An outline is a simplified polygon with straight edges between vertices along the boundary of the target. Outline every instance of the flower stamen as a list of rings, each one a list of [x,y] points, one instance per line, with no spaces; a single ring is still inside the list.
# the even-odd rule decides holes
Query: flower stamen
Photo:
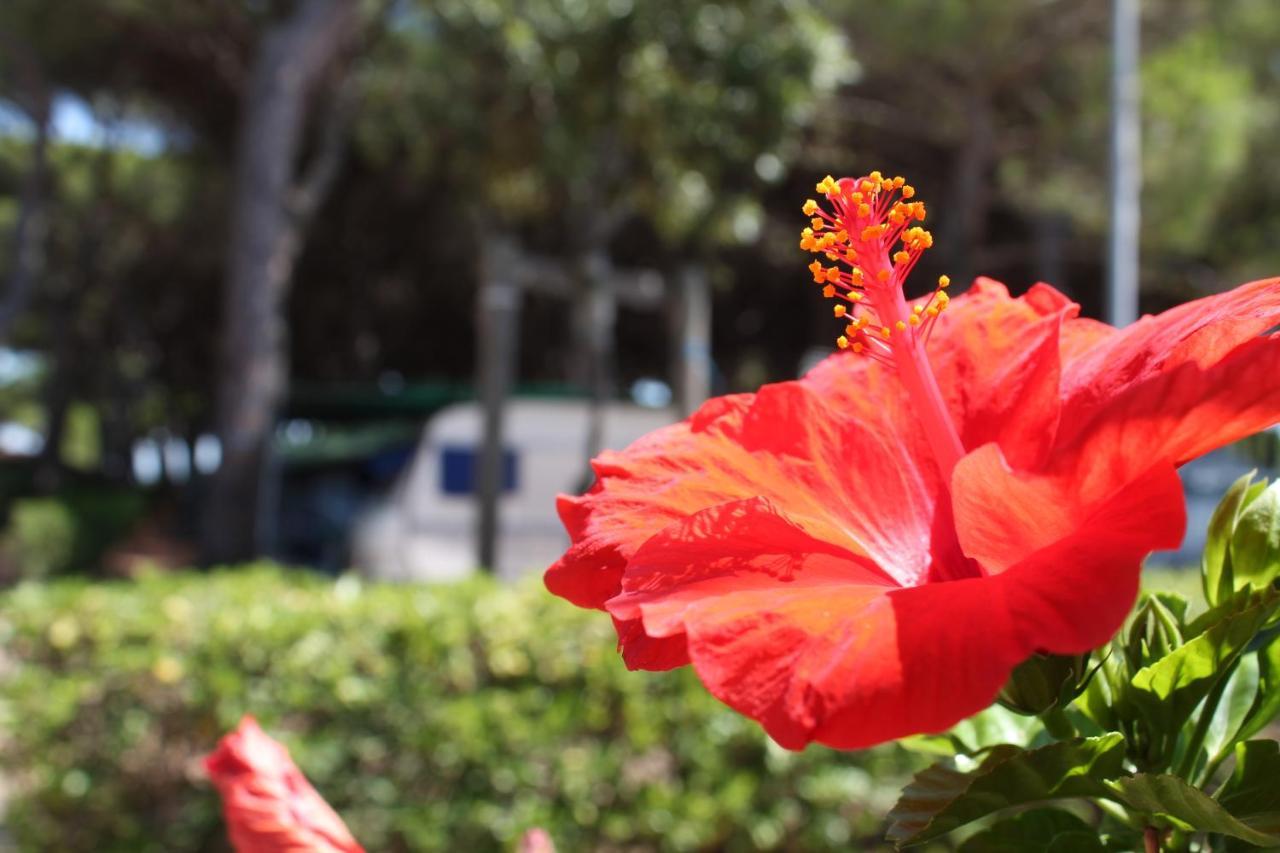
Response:
[[[901,177],[888,178],[877,170],[859,179],[826,177],[815,186],[830,206],[830,212],[814,199],[807,199],[802,208],[811,223],[801,234],[800,247],[833,263],[829,267],[816,258],[809,268],[825,297],[838,300],[832,312],[836,318],[849,321],[835,343],[841,348],[895,366],[934,448],[935,456],[946,477],[965,452],[926,357],[925,345],[939,315],[949,306],[949,277],[941,276],[932,295],[908,308],[902,291],[906,279],[925,251],[933,245],[932,233],[916,223],[926,220],[925,203],[913,200],[916,190]]]

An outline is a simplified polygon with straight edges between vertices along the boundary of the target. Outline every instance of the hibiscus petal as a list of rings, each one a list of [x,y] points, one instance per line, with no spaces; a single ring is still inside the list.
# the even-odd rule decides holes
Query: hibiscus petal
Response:
[[[974,448],[993,440],[998,443],[1008,459],[1019,467],[1034,467],[1049,450],[1059,419],[1060,337],[1063,323],[1077,315],[1080,307],[1046,285],[1037,285],[1025,297],[1011,298],[1003,284],[980,277],[963,298],[954,300],[946,313],[939,317],[929,347],[930,357],[965,446]]]
[[[772,737],[787,748],[800,748],[813,739],[840,748],[855,748],[914,733],[941,730],[990,704],[1011,671],[1031,650],[1018,642],[1000,587],[989,580],[966,580],[901,589],[856,555],[810,536],[765,501],[754,499],[712,508],[664,531],[638,550],[624,578],[625,591],[608,604],[615,617],[642,618],[647,633],[659,636],[685,635],[692,664],[710,691],[733,708],[760,721]]]
[[[1021,467],[1032,467],[1045,456],[1056,430],[1060,407],[1059,379],[1060,351],[1072,351],[1092,344],[1113,330],[1103,324],[1076,319],[1080,307],[1046,284],[1037,284],[1024,296],[1012,298],[1003,284],[981,276],[937,318],[928,343],[929,359],[965,447],[975,447],[992,440],[999,442],[1008,457]],[[930,458],[928,449],[918,444],[924,440],[895,372],[862,356],[846,352],[829,357],[815,367],[800,381],[824,395],[852,417],[879,424],[904,436],[903,441],[918,458]]]
[[[854,419],[799,382],[766,386],[759,393],[711,403],[715,416],[696,415],[686,422],[651,434],[622,452],[603,454],[595,464],[599,481],[585,496],[561,499],[560,512],[575,543],[544,577],[549,590],[582,606],[601,607],[618,589],[626,563],[643,542],[660,530],[707,507],[758,496],[767,498],[812,535],[866,556],[904,584],[923,577],[929,571],[931,530],[940,481],[930,458],[919,464],[913,448],[903,444],[899,437]],[[892,514],[867,512],[870,506],[894,507]]]
[[[964,552],[980,562],[988,572],[1000,574],[1042,551],[1083,535],[1096,535],[1100,544],[1118,545],[1129,542],[1138,558],[1153,550],[1178,546],[1185,527],[1185,511],[1180,482],[1171,463],[1146,461],[1150,468],[1124,480],[1121,486],[1098,496],[1092,482],[1083,476],[1019,472],[1011,468],[996,445],[990,443],[961,459],[952,476],[952,503],[959,540]],[[1097,583],[1084,587],[1100,600],[1108,595],[1104,584]]]
[[[1007,587],[1006,595],[1020,637],[1036,651],[1066,654],[1081,653],[1104,644],[1125,621],[1137,594],[1142,561],[1151,550],[1176,547],[1185,531],[1186,515],[1180,480],[1172,466],[1160,463],[1079,520],[1070,534],[1020,560],[994,579]],[[987,509],[991,513],[1007,511],[1007,505]],[[987,540],[986,548],[1000,547]]]
[[[230,839],[238,853],[274,853],[278,851],[314,851],[318,853],[363,853],[363,849],[354,839],[341,819],[314,789],[294,764],[285,747],[266,735],[251,716],[245,716],[235,731],[223,737],[216,750],[205,758],[204,764],[211,780],[221,795]]]
[[[1230,355],[1234,350],[1280,323],[1280,277],[1246,284],[1226,292],[1189,302],[1155,316],[1147,316],[1106,338],[1065,365],[1061,385],[1072,428],[1083,428],[1097,413],[1134,388],[1188,364],[1206,370]],[[1069,429],[1061,440],[1070,441],[1073,435]]]

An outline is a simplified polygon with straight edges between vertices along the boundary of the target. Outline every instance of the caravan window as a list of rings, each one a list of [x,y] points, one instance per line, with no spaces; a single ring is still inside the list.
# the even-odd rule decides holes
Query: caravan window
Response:
[[[441,492],[446,495],[462,496],[475,494],[479,466],[476,448],[470,446],[446,445],[441,448]],[[518,456],[514,450],[505,448],[502,455],[502,483],[501,490],[503,494],[514,492],[518,487]]]

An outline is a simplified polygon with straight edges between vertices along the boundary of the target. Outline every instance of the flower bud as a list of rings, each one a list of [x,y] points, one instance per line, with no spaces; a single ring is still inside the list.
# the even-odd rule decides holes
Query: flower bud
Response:
[[[1054,707],[1064,707],[1079,693],[1087,679],[1089,653],[1072,656],[1036,654],[1017,666],[997,698],[998,702],[1014,712],[1029,715],[1039,715]]]

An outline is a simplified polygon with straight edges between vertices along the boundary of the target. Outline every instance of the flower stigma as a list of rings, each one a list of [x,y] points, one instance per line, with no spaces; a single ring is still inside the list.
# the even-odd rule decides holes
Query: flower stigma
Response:
[[[915,200],[915,189],[901,177],[886,178],[877,170],[860,179],[826,177],[815,186],[828,203],[827,207],[810,198],[801,208],[811,222],[801,233],[800,247],[818,257],[808,266],[824,297],[835,300],[833,316],[846,322],[842,333],[835,341],[840,348],[894,367],[907,392],[946,482],[965,451],[927,358],[925,345],[936,320],[949,304],[949,277],[941,275],[931,296],[908,307],[903,291],[904,282],[924,251],[933,245],[932,233],[916,224],[926,218],[925,202]]]

